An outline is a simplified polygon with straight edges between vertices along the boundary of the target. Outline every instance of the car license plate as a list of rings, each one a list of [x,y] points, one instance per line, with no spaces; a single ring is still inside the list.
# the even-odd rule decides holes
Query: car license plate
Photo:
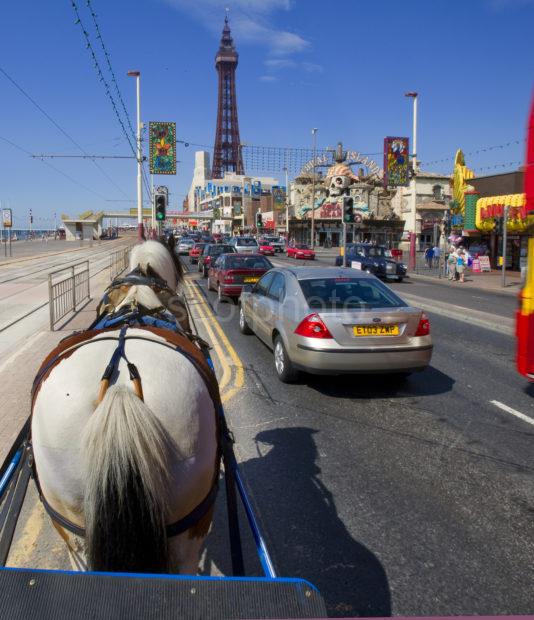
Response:
[[[259,279],[259,277],[245,277],[244,279],[244,283],[256,283]]]
[[[394,336],[399,335],[399,325],[359,325],[353,326],[353,330],[354,336]]]

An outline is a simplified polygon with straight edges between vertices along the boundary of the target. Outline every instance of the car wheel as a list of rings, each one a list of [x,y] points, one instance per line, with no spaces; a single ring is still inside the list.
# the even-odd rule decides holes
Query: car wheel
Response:
[[[397,282],[401,283],[403,280],[403,276],[399,276],[398,278],[397,276]]]
[[[407,371],[403,372],[399,372],[391,373],[389,376],[392,381],[400,383],[405,381],[410,377],[412,373],[410,371]]]
[[[298,371],[295,370],[288,356],[280,336],[276,336],[274,342],[274,355],[275,369],[279,380],[285,383],[290,383],[296,380],[298,376]]]
[[[240,307],[239,316],[239,328],[241,333],[246,335],[250,335],[254,333],[253,332],[250,328],[248,324],[244,315],[244,312],[242,307]]]
[[[227,301],[227,299],[224,295],[222,291],[222,286],[221,288],[220,282],[217,287],[217,298],[219,303],[221,303]]]

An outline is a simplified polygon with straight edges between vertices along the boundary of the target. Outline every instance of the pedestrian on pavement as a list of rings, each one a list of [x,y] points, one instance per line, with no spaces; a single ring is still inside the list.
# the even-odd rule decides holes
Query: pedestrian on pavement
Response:
[[[436,243],[432,249],[433,250],[434,264],[435,267],[439,267],[439,264],[441,251],[439,247]]]
[[[452,281],[456,281],[456,276],[457,258],[456,249],[452,246],[450,246],[447,258],[447,263],[448,279]]]
[[[432,268],[433,259],[434,255],[432,247],[429,244],[426,249],[424,254],[425,260],[429,269]]]
[[[464,251],[460,249],[457,254],[456,265],[456,270],[459,276],[459,280],[462,284],[465,281],[464,276],[465,270],[467,266],[467,257]]]

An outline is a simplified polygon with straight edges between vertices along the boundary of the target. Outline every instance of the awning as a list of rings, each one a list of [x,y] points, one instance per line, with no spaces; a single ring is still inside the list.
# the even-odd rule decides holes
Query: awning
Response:
[[[479,198],[476,204],[476,227],[480,230],[488,232],[492,230],[495,225],[494,218],[503,217],[506,207],[508,212],[507,229],[511,232],[525,232],[534,222],[534,217],[528,215],[526,203],[526,196],[523,192],[516,194],[512,194]]]

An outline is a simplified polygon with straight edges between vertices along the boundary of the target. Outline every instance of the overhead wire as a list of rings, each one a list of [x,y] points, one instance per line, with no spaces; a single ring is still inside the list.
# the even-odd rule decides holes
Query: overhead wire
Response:
[[[22,86],[1,67],[0,66],[0,71],[32,104],[35,107],[73,144],[77,148],[85,155],[89,155],[82,146],[53,118],[39,104]],[[121,194],[128,198],[128,196],[124,191],[103,169],[98,163],[92,160],[96,167]]]
[[[75,0],[70,0],[71,4],[76,16],[75,25],[79,25],[86,42],[86,48],[89,52],[93,61],[93,64],[100,82],[104,85],[104,89],[111,104],[116,117],[121,127],[123,133],[126,138],[134,156],[137,158],[137,154],[136,149],[132,143],[131,137],[127,131],[116,103],[111,91],[109,84],[105,77],[90,39],[89,34],[84,25],[77,5]],[[151,194],[147,178],[142,163],[144,185],[147,195],[150,199]],[[107,56],[108,65],[111,66],[109,55]],[[88,4],[92,12],[92,7]],[[113,71],[112,75],[115,75]],[[128,116],[126,112],[127,120]]]
[[[59,169],[49,162],[44,160],[43,158],[40,158],[40,161],[50,168],[63,176],[73,183],[79,186],[100,198],[107,201],[106,197],[97,192],[91,188],[78,181],[66,173]],[[27,155],[32,156],[32,153],[21,147],[10,140],[0,135],[0,140],[2,140],[13,147],[19,150]]]

